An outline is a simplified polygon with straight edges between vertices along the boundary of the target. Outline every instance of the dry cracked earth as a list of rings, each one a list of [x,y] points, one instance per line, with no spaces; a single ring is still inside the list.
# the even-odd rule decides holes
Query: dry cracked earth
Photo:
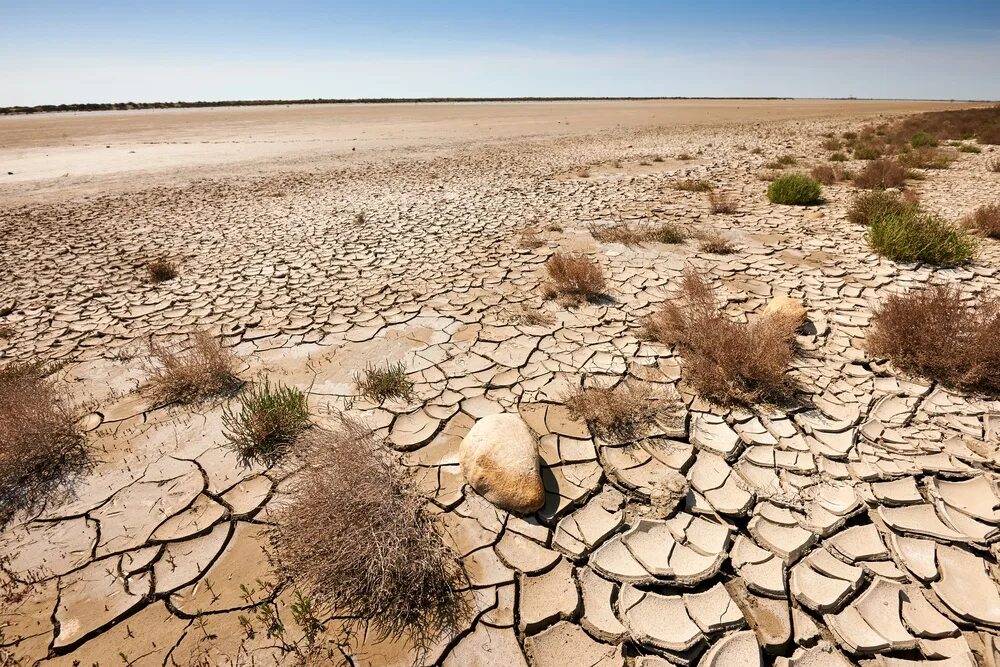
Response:
[[[847,183],[827,187],[822,207],[771,206],[757,173],[770,158],[791,152],[803,166],[823,161],[822,132],[857,129],[858,121],[763,122],[686,131],[620,130],[596,136],[470,145],[431,159],[400,158],[339,168],[230,179],[2,210],[2,321],[14,332],[0,340],[0,356],[68,360],[57,381],[79,404],[97,464],[69,498],[11,522],[0,534],[8,585],[33,580],[0,613],[0,653],[13,664],[90,665],[291,664],[293,660],[262,633],[248,639],[240,623],[273,579],[262,533],[292,480],[282,468],[242,467],[221,436],[222,405],[158,406],[145,391],[144,349],[149,337],[179,341],[199,327],[216,333],[243,361],[242,377],[267,376],[306,390],[318,424],[345,407],[378,430],[412,468],[470,575],[476,609],[466,628],[431,647],[420,663],[445,666],[878,665],[1000,665],[1000,491],[1000,401],[948,391],[867,356],[863,345],[872,309],[887,294],[945,280],[973,296],[998,288],[1000,245],[986,240],[973,264],[952,270],[894,263],[874,254],[845,215],[854,190]],[[792,372],[806,393],[799,408],[720,409],[700,399],[683,383],[683,357],[638,336],[641,319],[671,296],[686,266],[711,279],[734,319],[753,318],[776,295],[801,298],[809,314]],[[537,434],[547,501],[535,516],[519,517],[497,510],[463,483],[457,447],[477,417],[518,411]],[[627,377],[675,389],[684,400],[683,417],[630,442],[595,438],[562,404],[573,386],[617,383]],[[915,183],[926,206],[954,220],[996,197],[1000,175],[987,172],[989,148]],[[542,264],[556,249],[586,253],[600,263],[609,279],[608,299],[571,309],[541,300]],[[594,242],[587,225],[673,221],[692,231],[720,231],[737,245],[731,256],[702,253],[696,242],[627,246]],[[355,396],[354,374],[368,364],[401,361],[415,386],[413,399],[374,404]],[[409,665],[415,656],[407,641],[360,637],[344,651],[353,665]],[[670,188],[681,178],[706,178],[739,201],[736,214],[710,214],[703,195]],[[179,262],[179,278],[156,286],[143,282],[143,265],[163,253]],[[552,324],[524,324],[523,309],[550,314]],[[538,231],[539,248],[522,244],[525,229]],[[288,591],[277,606],[288,615]]]

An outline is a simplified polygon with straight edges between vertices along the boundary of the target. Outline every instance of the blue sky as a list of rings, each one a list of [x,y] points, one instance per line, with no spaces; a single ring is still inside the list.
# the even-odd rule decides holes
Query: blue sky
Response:
[[[836,0],[785,2],[762,0],[521,2],[464,0],[348,2],[227,0],[100,1],[0,0],[0,104],[334,97],[501,96],[763,96],[1000,99],[1000,0]]]

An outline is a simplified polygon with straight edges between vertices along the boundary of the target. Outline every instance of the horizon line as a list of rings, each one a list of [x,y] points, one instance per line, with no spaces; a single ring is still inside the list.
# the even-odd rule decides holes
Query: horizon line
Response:
[[[202,108],[248,106],[312,105],[331,104],[415,104],[501,102],[617,101],[694,100],[742,100],[765,101],[807,100],[856,101],[897,101],[979,103],[996,104],[998,100],[943,98],[908,98],[836,97],[750,96],[521,96],[511,97],[386,97],[364,98],[321,98],[189,101],[76,103],[64,104],[16,105],[0,107],[0,115],[24,115],[40,113],[121,111],[181,108]]]

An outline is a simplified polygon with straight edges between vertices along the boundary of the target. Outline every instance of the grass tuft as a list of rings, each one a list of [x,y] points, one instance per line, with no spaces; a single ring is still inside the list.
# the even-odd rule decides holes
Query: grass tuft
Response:
[[[645,322],[645,334],[665,345],[676,346],[684,357],[683,371],[688,382],[706,399],[722,404],[751,404],[763,401],[784,401],[791,395],[796,386],[787,373],[794,351],[795,336],[800,323],[780,313],[766,316],[747,324],[731,321],[720,312],[712,286],[695,272],[689,270],[684,275],[679,296],[667,302]]]
[[[179,346],[167,347],[151,341],[150,346],[150,359],[147,365],[150,369],[150,384],[153,394],[162,402],[190,402],[233,391],[239,386],[240,382],[235,374],[235,359],[229,351],[223,348],[220,341],[206,332],[200,331],[192,335],[190,347],[184,348]]]
[[[408,638],[413,642],[418,659],[440,638],[454,635],[467,621],[472,609],[462,591],[468,587],[468,579],[455,551],[442,538],[444,529],[419,492],[416,478],[369,428],[340,414],[334,431],[315,429],[301,439],[295,453],[303,464],[298,478],[291,487],[288,503],[278,509],[270,537],[275,562],[281,573],[318,602],[342,615],[345,634],[369,633],[377,640]]]
[[[50,500],[58,499],[68,492],[71,482],[87,467],[88,457],[71,402],[55,387],[50,375],[58,368],[41,362],[10,362],[0,368],[0,527],[20,511],[35,510]]]
[[[844,153],[840,152],[835,152],[828,157],[829,161],[838,162],[843,162],[847,161],[847,157]]]
[[[874,313],[867,345],[872,354],[885,357],[904,370],[933,379],[949,387],[966,390],[1000,391],[1000,314],[1000,303],[995,299],[983,299],[974,308],[965,304],[958,289],[939,285],[900,295],[889,295]]]
[[[413,383],[407,378],[404,364],[400,361],[381,367],[374,365],[367,365],[363,372],[356,373],[354,379],[358,392],[363,396],[376,403],[381,403],[388,399],[397,398],[408,401],[413,395]]]
[[[821,203],[821,184],[804,174],[789,174],[772,181],[767,190],[768,199],[774,204],[799,205],[809,205]]]
[[[902,213],[887,213],[870,218],[866,237],[870,246],[881,255],[898,262],[918,261],[943,266],[963,264],[974,257],[977,247],[976,239],[965,231],[935,215],[912,208]]]
[[[244,466],[260,463],[269,466],[277,462],[296,438],[309,424],[309,414],[306,395],[299,389],[278,384],[273,387],[266,377],[263,382],[254,383],[240,393],[237,399],[238,411],[227,405],[223,411],[224,436]]]
[[[855,198],[847,214],[848,220],[854,224],[869,225],[873,220],[888,217],[910,214],[915,207],[915,203],[905,201],[898,193],[881,190],[875,190],[861,194]]]

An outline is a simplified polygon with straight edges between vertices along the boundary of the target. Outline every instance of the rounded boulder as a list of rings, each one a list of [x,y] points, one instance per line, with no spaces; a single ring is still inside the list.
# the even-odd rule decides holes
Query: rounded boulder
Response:
[[[517,414],[506,413],[486,416],[477,421],[462,440],[459,451],[460,466],[466,479],[473,489],[498,508],[521,514],[533,513],[544,505],[545,493],[541,477],[536,438],[524,420]]]

